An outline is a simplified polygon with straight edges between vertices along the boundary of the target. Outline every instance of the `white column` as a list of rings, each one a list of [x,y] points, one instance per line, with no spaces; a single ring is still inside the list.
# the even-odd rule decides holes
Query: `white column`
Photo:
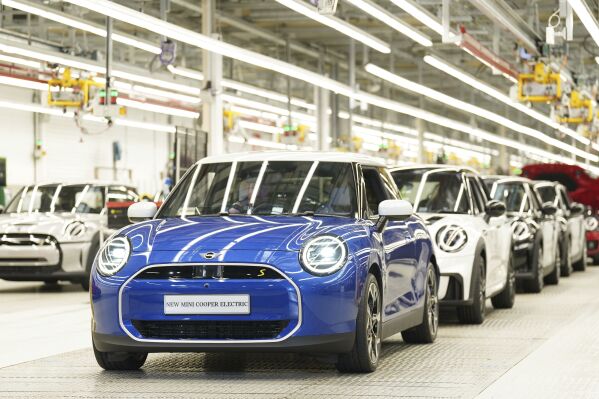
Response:
[[[222,88],[221,84],[222,78],[222,56],[208,51],[204,50],[202,55],[203,61],[203,70],[205,77],[204,89],[202,110],[202,129],[208,133],[208,155],[218,155],[224,153],[223,122]],[[202,34],[218,38],[213,32],[214,28],[215,0],[202,0]]]
[[[422,119],[415,119],[415,127],[417,131],[418,135],[418,163],[427,163],[426,157],[426,153],[424,145],[424,141],[425,123]]]
[[[330,91],[321,88],[315,87],[316,118],[317,124],[318,150],[322,151],[326,151],[330,149],[330,145],[329,141],[331,136],[330,121],[330,116],[327,111],[330,107]]]

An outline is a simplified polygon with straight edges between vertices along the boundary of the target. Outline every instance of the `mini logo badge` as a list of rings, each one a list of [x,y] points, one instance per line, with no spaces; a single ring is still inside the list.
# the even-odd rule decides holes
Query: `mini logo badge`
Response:
[[[212,252],[206,252],[208,253],[200,254],[206,259],[213,259],[220,255],[218,254],[220,253]]]

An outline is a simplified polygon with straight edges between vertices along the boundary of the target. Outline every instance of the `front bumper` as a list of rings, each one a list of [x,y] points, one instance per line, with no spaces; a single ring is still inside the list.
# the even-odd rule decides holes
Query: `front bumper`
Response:
[[[91,289],[93,317],[92,331],[96,347],[102,351],[120,350],[149,352],[178,351],[264,350],[325,352],[334,353],[349,351],[353,343],[359,298],[357,269],[351,259],[341,271],[331,276],[317,277],[305,272],[298,263],[297,253],[281,251],[262,251],[257,257],[244,251],[228,251],[224,260],[208,261],[204,259],[184,264],[190,267],[201,265],[238,265],[264,267],[274,264],[284,279],[161,279],[149,280],[138,277],[141,271],[151,265],[183,265],[163,260],[172,259],[172,254],[160,254],[156,251],[149,254],[133,254],[128,263],[118,276],[105,277],[93,272]],[[176,338],[157,335],[151,336],[136,327],[140,325],[140,321],[158,324],[167,324],[170,329],[179,323],[206,322],[237,325],[247,322],[288,321],[284,328],[272,336],[250,339],[225,337]],[[250,315],[165,315],[163,299],[165,295],[209,295],[250,294]],[[249,258],[262,260],[260,262],[248,262]]]
[[[449,254],[437,250],[437,261],[441,275],[438,294],[441,305],[453,306],[471,303],[470,292],[474,255],[469,253]]]

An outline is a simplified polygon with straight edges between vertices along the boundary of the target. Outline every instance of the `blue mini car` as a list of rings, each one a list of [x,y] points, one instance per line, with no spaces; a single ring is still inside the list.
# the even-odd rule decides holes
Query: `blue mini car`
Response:
[[[384,165],[372,158],[342,153],[266,152],[208,157],[191,167],[158,211],[154,203],[138,203],[129,208],[129,219],[141,222],[122,229],[107,241],[96,258],[91,276],[93,320],[92,329],[95,356],[100,366],[110,370],[140,369],[149,352],[283,351],[336,356],[339,371],[368,373],[376,369],[381,351],[381,340],[400,332],[406,342],[432,343],[437,335],[438,319],[437,291],[439,276],[429,235],[421,218],[413,214],[411,203],[399,199],[396,186]]]

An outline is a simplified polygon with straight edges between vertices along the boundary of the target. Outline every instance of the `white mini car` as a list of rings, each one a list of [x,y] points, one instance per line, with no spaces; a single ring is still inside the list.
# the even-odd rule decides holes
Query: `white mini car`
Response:
[[[463,323],[479,324],[484,321],[486,299],[491,298],[494,308],[510,308],[514,305],[515,295],[515,275],[511,259],[512,230],[505,214],[506,209],[504,203],[490,199],[479,175],[471,169],[441,165],[404,167],[392,169],[392,175],[403,197],[413,203],[414,208],[426,221],[435,246],[435,254],[441,275],[439,290],[439,297],[442,305],[456,306],[459,320]]]
[[[102,183],[94,184],[84,183],[82,184],[48,184],[23,187],[15,196],[0,216],[0,279],[19,281],[43,281],[48,284],[54,284],[59,280],[82,284],[84,289],[88,289],[90,269],[94,258],[105,238],[128,223],[126,212],[128,206],[139,199],[133,188],[118,184]]]

